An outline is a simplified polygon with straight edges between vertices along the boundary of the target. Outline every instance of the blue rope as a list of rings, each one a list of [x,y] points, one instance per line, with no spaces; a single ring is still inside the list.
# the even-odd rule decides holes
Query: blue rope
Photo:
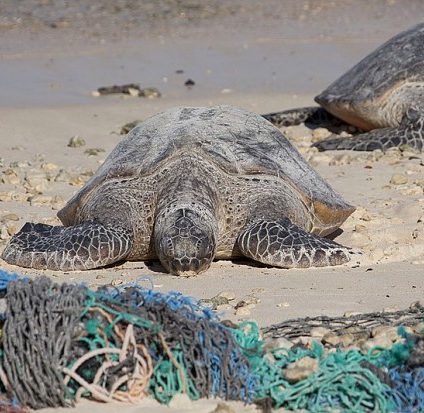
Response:
[[[396,412],[401,413],[419,413],[424,412],[424,368],[422,367],[409,371],[405,370],[401,367],[397,367],[389,370],[389,374],[394,384],[388,393],[388,396],[392,398],[396,407]]]

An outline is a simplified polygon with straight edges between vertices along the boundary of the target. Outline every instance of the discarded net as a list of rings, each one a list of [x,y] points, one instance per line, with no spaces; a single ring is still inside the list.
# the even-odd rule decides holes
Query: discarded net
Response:
[[[119,287],[105,287],[95,291],[81,285],[58,285],[45,278],[30,280],[0,271],[0,304],[5,310],[1,323],[2,337],[0,357],[0,411],[21,413],[26,406],[33,408],[71,405],[83,396],[105,402],[114,400],[137,402],[148,396],[167,404],[176,394],[185,393],[193,400],[203,397],[218,396],[225,399],[259,403],[266,406],[315,412],[337,411],[350,412],[424,412],[424,336],[399,327],[400,341],[388,348],[373,347],[368,351],[325,346],[318,342],[307,345],[289,343],[284,347],[263,339],[256,323],[247,322],[231,327],[219,320],[215,313],[199,304],[196,300],[175,292],[165,294],[144,288],[134,283]],[[284,331],[274,327],[265,331],[265,336],[280,331],[287,340],[299,336],[299,326],[307,324],[309,319],[298,319],[292,324],[297,333],[290,335],[286,322]],[[416,304],[413,324],[403,315],[406,325],[418,324],[422,319]],[[326,318],[326,328],[341,322]],[[314,319],[314,327],[324,326]],[[390,326],[399,321],[392,317]]]

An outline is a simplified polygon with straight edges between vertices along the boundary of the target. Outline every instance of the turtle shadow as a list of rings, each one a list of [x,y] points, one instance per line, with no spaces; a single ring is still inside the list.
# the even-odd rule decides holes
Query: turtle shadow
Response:
[[[145,266],[151,271],[157,273],[166,274],[170,275],[162,265],[159,260],[150,260],[148,261],[144,261]]]
[[[327,235],[323,238],[330,239],[332,241],[339,236],[345,232],[340,228],[337,228],[335,231],[330,234]]]

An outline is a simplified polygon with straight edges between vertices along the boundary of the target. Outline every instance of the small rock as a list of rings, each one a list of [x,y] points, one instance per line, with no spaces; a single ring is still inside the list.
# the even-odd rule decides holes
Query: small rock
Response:
[[[52,209],[54,210],[58,210],[62,208],[65,204],[65,203],[64,199],[60,196],[57,196],[57,195],[53,197],[50,203]]]
[[[71,178],[71,176],[66,170],[62,169],[60,169],[58,173],[54,179],[55,182],[69,182]]]
[[[373,328],[371,332],[371,336],[375,338],[380,337],[386,337],[392,341],[392,342],[396,341],[399,337],[398,333],[397,332],[398,328],[397,327],[389,326],[380,326]]]
[[[15,168],[19,169],[29,167],[31,165],[30,162],[26,161],[13,161],[15,162],[11,162],[9,165],[11,169]]]
[[[72,137],[71,137],[69,141],[67,146],[73,148],[75,148],[83,146],[86,144],[85,140],[81,137],[77,135]]]
[[[249,308],[245,307],[239,307],[241,308],[237,308],[235,314],[236,315],[241,317],[250,315],[251,313]]]
[[[126,134],[132,130],[134,128],[140,123],[142,122],[141,120],[138,120],[134,121],[124,124],[121,128],[119,133],[122,135]]]
[[[278,303],[276,306],[279,308],[283,308],[281,307],[285,308],[290,307],[290,304],[287,302],[281,302],[283,303]]]
[[[266,350],[281,349],[289,349],[293,347],[294,343],[287,339],[283,337],[278,337],[280,338],[274,338],[266,341],[264,348],[266,352]]]
[[[326,334],[330,333],[330,331],[328,328],[322,327],[315,327],[313,328],[312,328],[310,333],[311,335],[311,337],[322,339]]]
[[[360,315],[363,313],[356,311],[347,311],[342,315],[345,317],[351,317],[355,316]]]
[[[4,222],[5,221],[19,221],[19,216],[13,213],[8,213],[10,214],[6,214],[2,216],[1,215],[0,221]]]
[[[42,169],[45,170],[50,171],[54,170],[58,168],[58,165],[57,165],[53,163],[43,163],[41,166]]]
[[[357,232],[363,232],[367,231],[367,227],[364,225],[360,224],[356,224],[354,228],[354,231]]]
[[[331,332],[327,334],[322,338],[322,342],[328,344],[332,346],[340,346],[345,347],[353,343],[355,338],[353,334],[348,333],[339,335],[332,332]]]
[[[124,283],[123,279],[117,278],[116,278],[111,281],[110,285],[115,286],[122,285]]]
[[[140,86],[139,85],[134,83],[129,83],[131,84],[117,85],[101,87],[98,88],[97,91],[99,95],[120,94],[130,94],[130,90],[133,89],[137,91],[137,95],[140,90]]]
[[[386,348],[390,348],[393,344],[392,340],[388,337],[383,335],[366,341],[361,347],[363,350],[368,351],[377,346],[379,347]]]
[[[317,359],[307,356],[289,364],[283,371],[283,375],[287,381],[291,383],[295,383],[299,381],[303,380],[307,378],[318,370],[319,363]]]
[[[12,200],[11,193],[9,192],[0,192],[0,202],[5,202],[10,201]]]
[[[8,184],[17,185],[20,183],[20,179],[17,174],[13,169],[10,168],[5,170],[2,173],[2,177],[1,182],[5,184]]]
[[[29,197],[28,200],[29,201],[31,206],[41,206],[49,204],[52,202],[52,197],[43,195],[36,195]]]
[[[101,148],[88,148],[83,152],[89,156],[96,156],[100,153],[105,152],[105,149]]]
[[[312,142],[315,142],[326,139],[327,138],[331,135],[331,133],[328,129],[319,127],[321,128],[317,128],[312,131]]]
[[[151,87],[149,88],[145,88],[140,90],[139,95],[140,97],[144,97],[149,99],[160,98],[161,96],[161,95],[160,91],[156,88]]]
[[[6,225],[2,225],[0,228],[0,240],[8,240],[10,237],[9,233],[8,233]]]
[[[252,304],[255,304],[253,305],[260,303],[261,300],[259,298],[252,296],[248,296],[238,302],[235,306],[236,309],[243,307],[246,307]]]
[[[228,300],[229,301],[234,300],[236,296],[234,292],[230,291],[223,291],[218,294],[217,297],[222,297]]]
[[[26,173],[25,178],[24,186],[28,193],[36,193],[41,194],[47,190],[48,186],[48,182],[47,178],[45,174],[37,174],[31,171],[31,172]]]
[[[195,82],[191,79],[187,79],[184,84],[186,86],[189,88],[190,88],[195,85]]]
[[[395,174],[391,177],[390,182],[391,184],[396,185],[402,185],[407,183],[408,181],[408,177],[404,175],[400,174]]]
[[[17,228],[15,224],[7,224],[6,227],[7,232],[9,236],[13,236],[17,231]]]
[[[231,310],[234,308],[229,304],[220,304],[222,305],[217,305],[216,307],[216,311],[220,312],[225,311]]]
[[[139,96],[140,92],[140,90],[138,89],[132,88],[128,88],[127,92],[128,92],[129,95],[134,97]]]

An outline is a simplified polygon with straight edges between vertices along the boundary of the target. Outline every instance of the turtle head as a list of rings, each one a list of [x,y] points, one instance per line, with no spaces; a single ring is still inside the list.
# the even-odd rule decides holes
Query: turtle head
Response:
[[[162,264],[169,272],[176,275],[189,276],[195,275],[208,269],[215,255],[216,248],[217,228],[216,219],[210,211],[197,205],[175,205],[175,206],[167,208],[157,216],[154,231],[154,236],[156,253]]]

